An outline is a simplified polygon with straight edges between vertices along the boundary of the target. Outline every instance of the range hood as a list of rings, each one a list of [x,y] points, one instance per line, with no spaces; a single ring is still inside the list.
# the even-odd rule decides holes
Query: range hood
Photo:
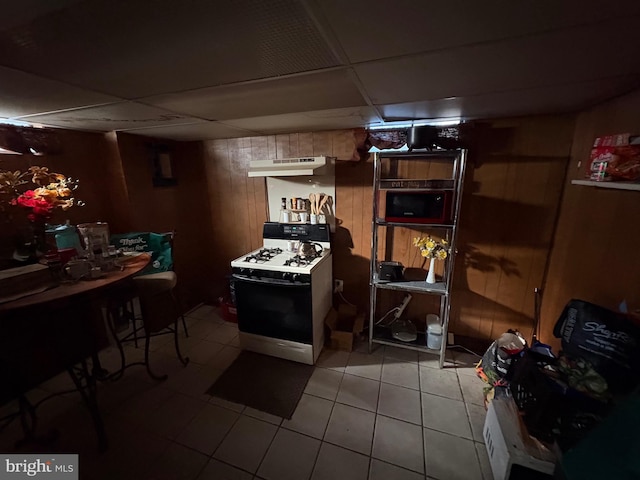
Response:
[[[250,161],[248,177],[273,177],[296,176],[322,175],[327,173],[327,167],[330,163],[330,157],[322,156],[315,157],[300,157],[279,159]]]

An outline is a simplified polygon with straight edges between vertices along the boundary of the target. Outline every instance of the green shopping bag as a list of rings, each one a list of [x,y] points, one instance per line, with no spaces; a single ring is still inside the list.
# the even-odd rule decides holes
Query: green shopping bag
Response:
[[[136,232],[124,234],[115,234],[110,236],[110,243],[123,252],[146,252],[151,253],[151,263],[137,275],[144,275],[163,272],[172,270],[173,266],[171,243],[168,235],[148,232]]]

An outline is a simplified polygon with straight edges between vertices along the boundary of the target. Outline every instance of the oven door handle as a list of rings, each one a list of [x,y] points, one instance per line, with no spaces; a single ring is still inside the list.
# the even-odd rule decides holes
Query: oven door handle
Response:
[[[281,281],[274,279],[269,279],[253,278],[242,275],[232,274],[232,278],[235,280],[252,283],[259,284],[270,285],[274,285],[291,288],[309,287],[311,285],[310,282],[299,282]]]

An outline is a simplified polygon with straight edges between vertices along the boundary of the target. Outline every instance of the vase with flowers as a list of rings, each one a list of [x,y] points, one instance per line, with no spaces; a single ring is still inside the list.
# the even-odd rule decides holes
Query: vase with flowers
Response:
[[[430,259],[429,270],[425,281],[430,284],[436,283],[435,272],[435,259],[443,260],[448,257],[450,248],[448,243],[445,239],[437,240],[429,236],[424,237],[418,237],[414,239],[414,246],[418,247],[422,257]]]
[[[73,191],[78,187],[78,182],[59,173],[49,172],[47,167],[32,166],[26,171],[6,171],[0,170],[0,210],[5,222],[13,225],[13,229],[18,232],[20,239],[16,243],[12,256],[13,260],[22,261],[36,260],[46,252],[45,226],[56,210],[67,210],[75,205],[82,205],[81,201],[76,200],[73,196]],[[27,224],[22,221],[26,216]]]

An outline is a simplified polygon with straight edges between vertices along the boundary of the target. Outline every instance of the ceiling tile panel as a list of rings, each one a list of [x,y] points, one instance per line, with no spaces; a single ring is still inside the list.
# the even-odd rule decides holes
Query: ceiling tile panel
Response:
[[[220,120],[281,114],[303,111],[322,110],[342,107],[365,106],[366,102],[352,81],[347,71],[331,71],[239,85],[208,88],[177,94],[170,94],[142,99],[144,103],[155,105],[169,110],[212,120]]]
[[[519,115],[573,112],[611,98],[623,92],[627,92],[640,87],[640,82],[632,80],[628,77],[618,77],[589,82],[488,94],[475,96],[459,97],[419,102],[413,102],[390,105],[383,105],[378,107],[386,121],[400,121],[453,118],[472,119]]]
[[[26,121],[40,123],[44,125],[74,129],[105,131],[122,130],[139,127],[193,123],[198,120],[190,117],[177,114],[158,108],[131,102],[120,103],[82,109],[78,109],[39,115],[24,116],[20,118]]]
[[[60,10],[78,3],[84,0],[49,0],[45,1],[39,0],[22,0],[18,1],[8,1],[2,2],[2,14],[0,17],[0,31],[10,28],[21,26],[32,21],[40,16],[43,16],[55,10]]]
[[[128,133],[159,138],[170,139],[180,141],[190,141],[229,138],[236,138],[256,135],[256,132],[246,130],[233,127],[217,122],[202,121],[193,124],[173,125],[126,130]]]
[[[590,26],[497,43],[465,47],[418,56],[364,64],[354,67],[374,105],[482,94],[524,88],[542,87],[623,75],[640,75],[640,63],[635,60],[636,53],[640,48],[640,35],[636,34],[629,36],[603,35],[600,27]],[[631,32],[637,32],[634,19],[627,19],[608,26]]]
[[[316,0],[328,21],[328,23],[352,63],[422,52],[502,39],[611,19],[640,15],[640,3],[636,0],[597,0],[586,2],[582,0],[522,0],[518,1],[504,0],[485,1],[469,0],[430,1],[398,0],[391,2],[383,0]],[[363,25],[368,26],[369,34],[363,34]]]
[[[0,32],[0,64],[122,97],[132,98],[288,74],[336,66],[338,62],[300,3],[295,0],[238,0],[219,2],[207,0],[192,0],[186,4],[172,0],[155,0],[151,2],[134,2],[98,0],[81,3],[71,9],[51,12],[26,24]]]
[[[89,105],[94,105],[118,102],[119,98],[85,90],[59,82],[47,79],[8,68],[0,67],[0,117],[13,117],[25,115],[79,107]]]
[[[205,0],[143,2],[119,0],[26,0],[6,3],[0,23],[0,117],[19,118],[58,127],[101,131],[122,130],[177,139],[215,138],[355,127],[381,123],[380,113],[388,120],[438,118],[461,115],[468,118],[574,111],[640,86],[640,63],[635,60],[640,49],[640,3],[636,0],[536,0],[479,2],[475,0],[436,2],[409,0]]]
[[[227,125],[254,131],[263,134],[274,134],[291,132],[312,131],[358,127],[380,123],[381,121],[374,108],[369,107],[346,108],[269,116],[225,121]]]

